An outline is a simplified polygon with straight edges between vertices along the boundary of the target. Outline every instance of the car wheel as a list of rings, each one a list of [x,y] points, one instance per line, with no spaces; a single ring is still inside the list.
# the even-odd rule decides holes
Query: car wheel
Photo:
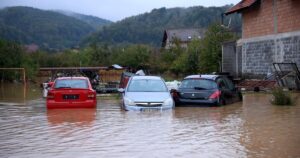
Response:
[[[243,96],[241,92],[238,92],[238,95],[239,101],[243,101]]]
[[[226,103],[225,99],[224,99],[221,97],[218,99],[217,106],[221,106],[226,105]]]
[[[180,105],[180,103],[176,101],[175,102],[175,107]]]

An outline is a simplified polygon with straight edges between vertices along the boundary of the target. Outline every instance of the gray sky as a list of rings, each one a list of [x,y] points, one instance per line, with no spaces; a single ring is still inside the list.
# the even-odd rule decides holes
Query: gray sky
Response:
[[[241,0],[0,0],[0,8],[11,6],[29,6],[37,8],[50,10],[51,9],[55,9],[71,11],[85,14],[89,15],[93,15],[98,17],[114,21],[117,21],[130,16],[141,14],[146,12],[150,12],[152,9],[156,8],[167,7],[165,8],[182,7],[199,6],[199,5],[208,7],[209,6],[222,6],[228,4],[236,4]]]

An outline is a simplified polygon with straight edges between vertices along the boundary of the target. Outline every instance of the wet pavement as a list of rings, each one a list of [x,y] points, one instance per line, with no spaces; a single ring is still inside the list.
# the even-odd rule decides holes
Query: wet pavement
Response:
[[[118,99],[103,97],[98,97],[98,105],[96,109],[69,109],[49,110],[45,109],[45,102],[38,87],[30,86],[25,89],[26,95],[16,87],[11,88],[5,87],[0,93],[0,158],[6,158],[41,157],[45,158],[56,157],[144,157],[198,157],[251,157],[300,157],[300,103],[299,98],[295,106],[274,106],[269,103],[270,95],[266,94],[244,94],[244,102],[237,103],[220,107],[177,107],[173,110],[163,111],[127,112],[120,109]]]

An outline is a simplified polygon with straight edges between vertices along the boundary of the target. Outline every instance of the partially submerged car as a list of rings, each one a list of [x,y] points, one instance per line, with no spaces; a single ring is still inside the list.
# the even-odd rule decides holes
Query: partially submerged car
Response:
[[[155,76],[132,76],[129,80],[127,85],[125,89],[121,88],[119,90],[122,94],[122,108],[126,110],[136,110],[153,109],[157,109],[161,110],[170,109],[174,108],[175,104],[171,95],[164,81],[161,77]]]
[[[172,94],[175,101],[176,105],[185,104],[211,105],[223,105],[243,100],[242,99],[242,94],[226,76],[220,75],[193,75],[185,77],[178,89],[179,90],[172,90]]]
[[[48,92],[46,103],[47,108],[51,109],[52,108],[92,108],[96,107],[97,103],[96,92],[92,88],[91,84],[88,78],[84,77],[61,77],[56,79]]]

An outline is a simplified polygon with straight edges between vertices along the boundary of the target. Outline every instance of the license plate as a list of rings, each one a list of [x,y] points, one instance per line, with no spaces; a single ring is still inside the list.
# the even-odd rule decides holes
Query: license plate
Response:
[[[63,95],[63,99],[73,100],[74,99],[78,99],[79,97],[79,95]]]
[[[145,112],[149,112],[158,111],[161,109],[148,108],[145,108],[141,109],[141,111]]]

